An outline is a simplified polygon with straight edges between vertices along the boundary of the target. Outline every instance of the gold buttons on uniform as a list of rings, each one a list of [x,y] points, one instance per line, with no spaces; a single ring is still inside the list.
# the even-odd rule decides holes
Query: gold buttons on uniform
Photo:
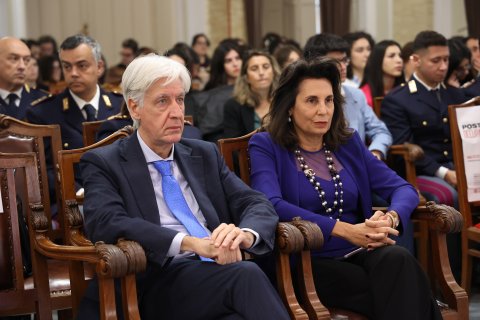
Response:
[[[427,121],[423,121],[422,124],[423,126],[427,126],[428,122],[427,124]]]
[[[69,144],[68,143],[64,143],[64,148],[68,148],[69,146]]]
[[[445,123],[449,122],[448,121],[448,118],[445,117],[441,120]]]
[[[444,151],[443,154],[446,156],[448,156],[448,151]]]

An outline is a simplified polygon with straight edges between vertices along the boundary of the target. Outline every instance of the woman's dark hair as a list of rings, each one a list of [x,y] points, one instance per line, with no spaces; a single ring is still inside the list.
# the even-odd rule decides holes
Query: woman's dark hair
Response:
[[[375,42],[373,38],[370,34],[363,31],[356,31],[358,32],[353,32],[345,34],[342,38],[348,42],[350,47],[347,54],[351,59],[351,51],[355,42],[360,39],[365,39],[368,41],[372,51],[375,45]],[[347,78],[351,79],[353,76],[353,68],[351,64],[351,62],[347,67]]]
[[[61,68],[61,63],[59,58],[56,56],[45,56],[41,58],[40,58],[38,62],[39,72],[39,78],[41,82],[55,82],[53,78],[54,64],[56,60]],[[62,80],[63,78],[63,71],[62,73]]]
[[[353,133],[347,127],[344,117],[343,104],[343,97],[341,94],[341,79],[337,60],[326,57],[320,57],[308,61],[300,60],[288,66],[281,74],[278,86],[274,93],[269,113],[267,117],[265,129],[276,143],[291,151],[298,147],[299,141],[293,122],[289,122],[289,112],[295,105],[296,100],[301,82],[307,79],[326,79],[331,83],[334,97],[334,112],[330,129],[324,136],[323,140],[330,148],[335,149],[341,144],[346,142]]]
[[[175,44],[173,48],[168,50],[164,55],[168,57],[174,55],[176,55],[182,58],[185,62],[185,66],[191,74],[194,74],[193,70],[195,65],[199,65],[200,61],[198,56],[192,48],[185,43],[181,42],[179,42]]]
[[[450,54],[449,59],[449,64],[447,73],[445,79],[448,79],[452,73],[459,69],[463,60],[466,59],[470,62],[471,58],[471,53],[467,46],[463,42],[461,39],[453,37],[447,41],[449,49]],[[465,72],[464,77],[461,79],[459,78],[460,83],[463,83],[469,73]]]
[[[391,40],[383,40],[375,45],[369,57],[365,68],[364,77],[360,85],[360,88],[366,84],[370,86],[372,97],[377,97],[385,95],[384,89],[383,74],[384,76],[383,67],[383,62],[387,48],[391,46],[397,46],[401,50],[400,44],[395,41]],[[404,82],[404,76],[403,71],[401,75],[395,78],[393,87],[397,86]]]
[[[293,45],[279,45],[275,50],[273,54],[279,65],[282,70],[286,67],[285,65],[288,60],[291,53],[291,52],[295,52],[300,56],[298,57],[302,57],[303,53],[300,49]]]
[[[213,54],[210,65],[210,78],[205,86],[204,90],[206,91],[227,84],[228,80],[227,75],[224,68],[224,64],[225,56],[232,50],[236,51],[242,58],[243,49],[236,40],[232,39],[225,39],[219,43]]]
[[[203,33],[198,33],[200,34],[197,34],[193,36],[191,46],[193,47],[196,43],[198,39],[202,37],[205,38],[207,46],[209,47],[210,46],[210,42],[207,36]]]

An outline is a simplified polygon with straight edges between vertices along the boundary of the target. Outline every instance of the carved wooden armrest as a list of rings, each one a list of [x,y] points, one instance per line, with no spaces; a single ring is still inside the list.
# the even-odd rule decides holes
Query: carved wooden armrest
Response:
[[[288,254],[296,252],[300,252],[304,246],[304,238],[297,228],[290,223],[282,222],[277,224],[276,235],[276,244],[278,249],[281,253]]]
[[[323,246],[324,242],[323,234],[321,230],[318,225],[312,222],[304,220],[298,217],[297,217],[292,220],[292,224],[299,229],[302,234],[304,238],[304,249],[309,250],[319,250]]]
[[[389,154],[394,155],[398,155],[404,157],[405,160],[413,162],[417,160],[421,159],[424,157],[424,153],[423,149],[419,146],[411,143],[406,142],[404,143],[390,146],[389,150]]]
[[[416,209],[410,218],[428,222],[428,226],[430,230],[434,230],[443,233],[456,233],[461,232],[463,225],[463,218],[460,212],[452,207],[442,204],[437,204],[432,201],[428,201],[425,206],[421,206]]]
[[[66,200],[65,203],[65,240],[73,245],[80,246],[89,246],[93,245],[91,241],[84,236],[83,229],[83,217],[79,209],[78,204],[76,200]]]
[[[128,264],[127,257],[119,247],[99,242],[89,246],[74,246],[60,245],[56,244],[49,239],[47,235],[48,229],[48,220],[44,212],[43,204],[30,204],[31,212],[31,223],[35,236],[34,244],[37,251],[44,256],[50,258],[57,260],[72,261],[79,261],[91,263],[96,265],[96,272],[99,277],[111,277],[109,278],[121,277],[127,274],[128,268]]]
[[[144,271],[146,270],[147,262],[146,255],[141,245],[137,242],[123,239],[117,241],[117,245],[123,252],[127,258],[128,262],[128,273],[133,274]]]

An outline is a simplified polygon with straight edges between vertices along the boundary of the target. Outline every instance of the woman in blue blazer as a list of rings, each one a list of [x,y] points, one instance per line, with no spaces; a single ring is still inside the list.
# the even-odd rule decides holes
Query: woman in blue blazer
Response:
[[[346,127],[343,111],[340,78],[336,61],[328,58],[296,62],[283,72],[273,98],[265,131],[254,135],[250,140],[249,149],[251,160],[251,180],[253,188],[265,193],[274,206],[281,220],[288,221],[298,216],[318,224],[324,234],[325,244],[320,251],[311,253],[315,287],[326,306],[348,309],[362,314],[371,319],[442,319],[437,305],[431,293],[427,277],[413,256],[403,248],[396,245],[390,237],[399,233],[419,201],[416,190],[368,151],[357,134]],[[372,213],[372,191],[391,202],[386,214],[380,211]]]

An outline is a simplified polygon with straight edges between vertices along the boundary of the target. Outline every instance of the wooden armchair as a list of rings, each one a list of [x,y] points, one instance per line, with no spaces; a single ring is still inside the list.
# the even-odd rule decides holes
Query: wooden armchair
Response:
[[[426,206],[418,206],[411,218],[426,225],[429,229],[423,234],[430,238],[425,241],[426,249],[430,254],[426,257],[423,265],[426,271],[428,270],[432,285],[441,301],[445,302],[442,308],[443,319],[468,319],[468,298],[466,293],[456,282],[451,272],[446,243],[446,233],[460,232],[462,225],[462,218],[458,211],[450,207],[429,202]],[[302,233],[304,240],[304,247],[302,251],[293,251],[289,252],[299,255],[299,263],[296,272],[300,279],[299,288],[302,303],[302,307],[310,319],[328,319],[332,316],[337,315],[345,316],[351,319],[361,320],[366,318],[347,310],[328,309],[322,304],[315,290],[311,266],[310,251],[320,249],[323,244],[323,236],[319,227],[315,223],[298,219],[291,222]],[[241,137],[229,139],[219,139],[218,144],[228,166],[237,173],[244,182],[249,183],[250,163],[248,153],[248,141],[255,132]],[[238,160],[237,168],[234,165],[235,156]],[[280,286],[279,288],[281,296],[285,295]]]
[[[464,227],[462,231],[462,265],[461,280],[462,286],[468,292],[470,292],[472,272],[472,257],[480,258],[480,252],[479,248],[480,240],[480,228],[475,225],[479,222],[478,213],[480,210],[480,187],[478,182],[472,181],[476,178],[478,179],[480,173],[470,166],[479,160],[473,155],[465,152],[464,148],[469,148],[466,150],[475,150],[478,158],[478,150],[480,150],[480,142],[475,141],[475,137],[478,139],[479,128],[474,126],[480,124],[480,96],[459,105],[449,105],[449,111],[450,125],[453,148],[453,155],[457,180],[457,187],[460,211],[464,219]],[[462,124],[471,126],[463,129],[464,133],[470,135],[462,137],[459,127]],[[468,122],[458,116],[460,112],[468,112],[467,116]],[[464,138],[469,145],[463,146]],[[476,215],[471,215],[474,211]]]
[[[114,278],[121,277],[124,296],[124,314],[127,319],[139,319],[137,306],[135,286],[128,285],[134,280],[134,273],[143,270],[146,264],[143,251],[139,246],[131,242],[122,242],[117,246],[100,243],[81,247],[57,245],[48,238],[50,226],[44,210],[37,169],[37,161],[34,153],[10,154],[0,153],[0,184],[1,190],[0,231],[2,247],[4,256],[1,261],[0,316],[35,312],[38,319],[52,319],[52,310],[72,308],[72,301],[79,301],[83,295],[83,287],[70,285],[66,262],[89,263],[93,265],[99,281],[101,319],[116,319],[116,313],[114,287]],[[28,223],[33,269],[33,278],[24,279],[18,233],[18,221],[23,215],[17,211],[19,201],[26,207],[26,219]],[[54,277],[60,270],[67,274],[67,279],[61,279]],[[92,277],[83,273],[76,276],[83,279]],[[16,174],[23,172],[22,179],[17,179]],[[74,316],[78,307],[74,305]],[[26,190],[20,195],[18,190]],[[70,268],[70,277],[74,277]],[[23,188],[16,188],[24,183]]]
[[[95,121],[83,122],[82,125],[83,146],[88,146],[94,144],[96,141],[96,136],[99,129],[102,123],[103,123],[108,120],[96,120],[98,121]]]
[[[59,200],[59,187],[56,183],[55,179],[48,180],[48,169],[46,159],[51,159],[54,167],[57,165],[57,152],[62,149],[60,127],[57,125],[38,125],[27,123],[5,115],[0,115],[0,151],[6,153],[14,153],[33,152],[36,154],[38,175],[40,179],[40,191],[44,200],[44,207],[46,215],[51,224],[51,200],[49,194],[49,188],[52,183],[55,185],[55,197]],[[57,239],[61,237],[61,231],[53,231],[52,239]],[[58,222],[61,230],[63,226],[63,221],[59,217]],[[54,170],[54,168],[49,169]]]

